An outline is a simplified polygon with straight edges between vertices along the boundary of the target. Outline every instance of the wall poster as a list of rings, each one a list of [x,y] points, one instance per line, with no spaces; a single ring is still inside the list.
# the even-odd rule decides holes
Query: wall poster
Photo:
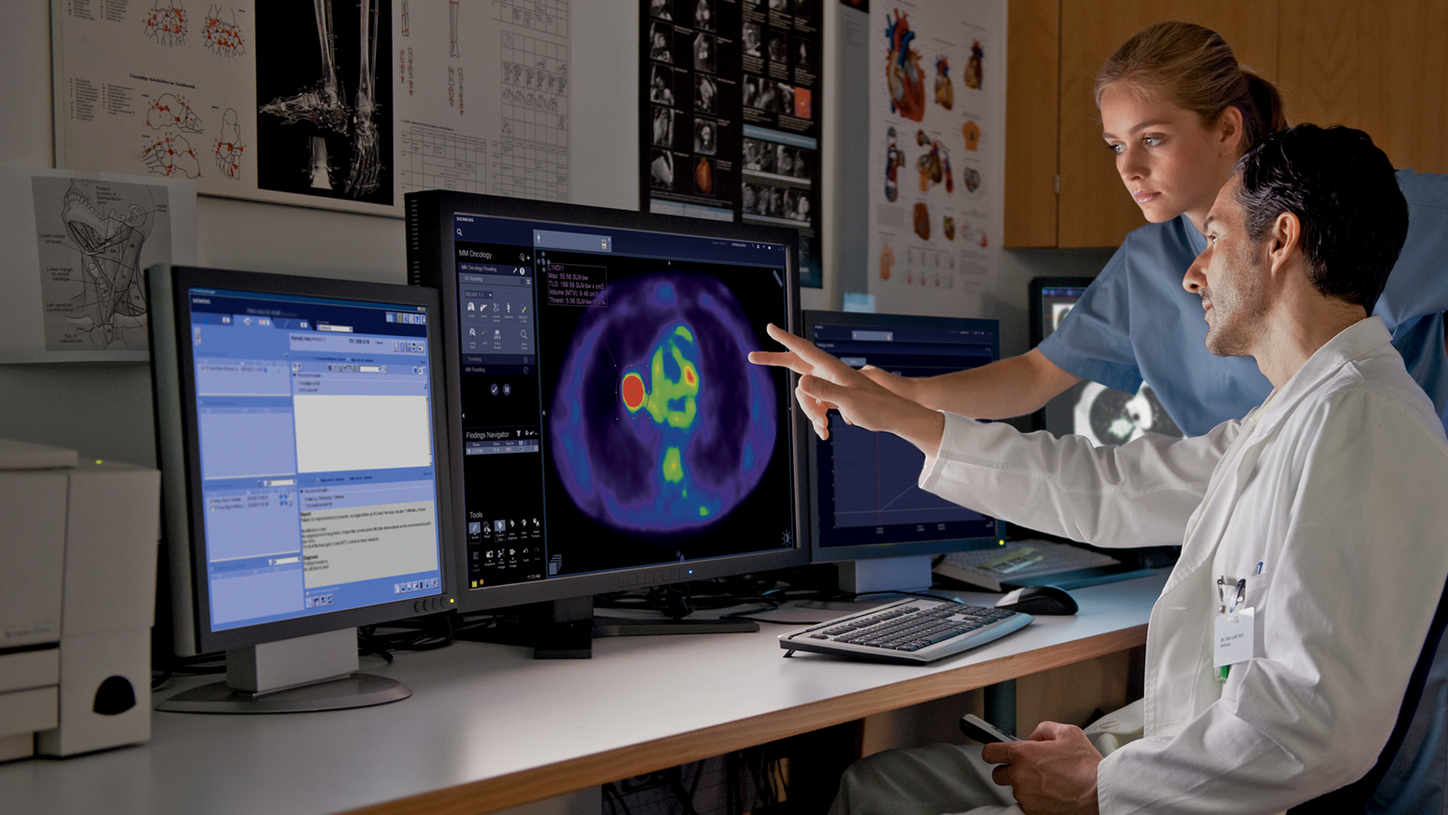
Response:
[[[398,216],[407,191],[441,188],[561,201],[569,200],[569,0],[299,0],[55,0],[52,5],[57,157],[66,168],[195,180],[199,193]]]
[[[1005,0],[903,0],[892,4],[873,3],[870,15],[870,133],[869,291],[879,312],[971,316],[983,313],[982,297],[994,288],[1003,214]]]
[[[0,209],[8,215],[0,224],[0,238],[8,250],[0,270],[7,296],[0,304],[0,363],[145,361],[149,358],[149,305],[144,284],[144,269],[156,263],[191,264],[196,262],[196,190],[188,180],[22,168],[0,168]]]
[[[640,135],[641,205],[646,211],[691,217],[792,227],[800,231],[801,284],[821,287],[821,84],[823,45],[823,0],[641,0]]]

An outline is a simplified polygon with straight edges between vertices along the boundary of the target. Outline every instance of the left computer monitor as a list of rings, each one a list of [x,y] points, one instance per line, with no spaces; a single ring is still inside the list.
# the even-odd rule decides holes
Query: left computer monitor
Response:
[[[359,674],[355,628],[450,607],[447,424],[438,392],[440,353],[437,293],[415,287],[157,265],[148,271],[153,376],[176,654],[227,652],[228,682],[199,688],[163,702],[162,709],[213,712],[262,712],[350,707],[403,699],[411,692],[391,680]]]
[[[1005,537],[1005,523],[924,491],[917,485],[926,456],[911,444],[893,435],[850,426],[832,411],[828,441],[809,435],[811,559],[816,562],[841,562],[841,587],[858,592],[929,586],[931,576],[929,555],[998,546]],[[999,358],[999,328],[996,320],[806,310],[803,321],[806,338],[853,367],[873,366],[895,375],[914,378],[938,375],[979,367]]]

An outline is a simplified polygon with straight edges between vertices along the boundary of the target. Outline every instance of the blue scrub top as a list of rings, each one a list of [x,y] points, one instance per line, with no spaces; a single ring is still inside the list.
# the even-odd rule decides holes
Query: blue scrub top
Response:
[[[1059,327],[1038,346],[1047,359],[1067,372],[1133,394],[1145,380],[1178,426],[1189,435],[1201,435],[1223,421],[1240,418],[1265,400],[1272,387],[1250,357],[1215,357],[1204,347],[1207,328],[1199,298],[1182,287],[1184,273],[1207,244],[1184,214],[1170,221],[1142,226],[1131,233]],[[1396,176],[1410,208],[1407,240],[1374,311],[1388,328],[1409,372],[1423,388],[1448,426],[1448,358],[1444,346],[1444,311],[1448,309],[1448,175],[1422,174],[1400,169]]]

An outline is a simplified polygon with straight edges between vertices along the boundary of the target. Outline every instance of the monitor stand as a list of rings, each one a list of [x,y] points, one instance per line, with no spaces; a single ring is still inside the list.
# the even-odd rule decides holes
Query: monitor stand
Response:
[[[838,562],[840,590],[856,595],[863,594],[926,589],[932,584],[931,555],[925,555]]]
[[[517,607],[519,620],[516,624],[458,634],[458,638],[534,647],[534,659],[588,659],[592,657],[592,642],[595,638],[677,634],[758,632],[759,624],[748,620],[730,619],[673,619],[594,616],[594,598],[590,595]]]
[[[196,713],[285,713],[345,709],[378,705],[406,699],[413,691],[392,679],[359,673],[356,628],[345,629],[226,651],[227,681],[200,686],[170,697],[154,706],[157,711]]]

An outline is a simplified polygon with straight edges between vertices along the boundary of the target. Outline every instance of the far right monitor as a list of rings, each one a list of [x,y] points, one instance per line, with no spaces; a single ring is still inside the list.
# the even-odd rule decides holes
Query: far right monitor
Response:
[[[1083,380],[1052,399],[1034,418],[1034,429],[1046,429],[1058,436],[1072,434],[1085,436],[1098,446],[1124,444],[1148,432],[1179,437],[1184,435],[1167,413],[1147,384],[1143,383],[1135,394],[1124,393],[1088,380]],[[1031,280],[1029,300],[1031,347],[1037,346],[1058,327],[1092,282],[1090,277],[1038,277]]]

